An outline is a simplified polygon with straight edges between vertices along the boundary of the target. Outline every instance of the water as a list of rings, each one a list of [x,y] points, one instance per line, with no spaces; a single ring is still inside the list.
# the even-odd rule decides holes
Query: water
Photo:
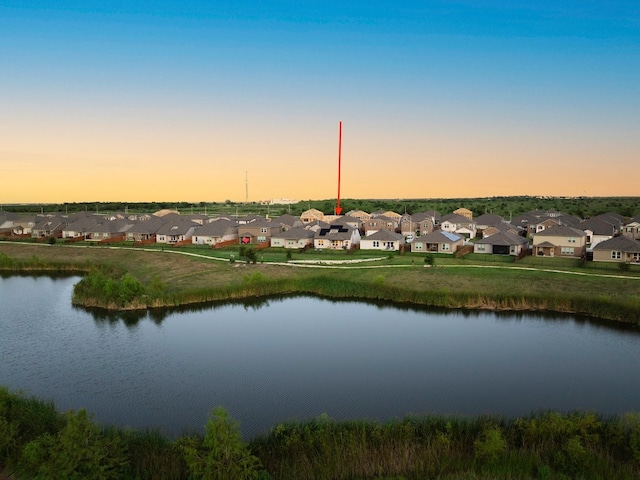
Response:
[[[355,302],[339,302],[303,297],[276,299],[250,305],[235,304],[185,311],[125,316],[91,313],[71,306],[72,289],[78,278],[14,277],[0,279],[0,384],[55,401],[59,410],[86,408],[102,423],[139,428],[158,428],[172,436],[188,431],[201,432],[212,407],[222,404],[240,424],[246,438],[266,432],[280,421],[314,418],[324,413],[335,419],[387,419],[427,413],[472,415],[489,414],[516,416],[547,409],[563,411],[581,409],[613,414],[640,410],[640,384],[637,380],[640,363],[640,336],[637,329],[564,316],[403,309]]]

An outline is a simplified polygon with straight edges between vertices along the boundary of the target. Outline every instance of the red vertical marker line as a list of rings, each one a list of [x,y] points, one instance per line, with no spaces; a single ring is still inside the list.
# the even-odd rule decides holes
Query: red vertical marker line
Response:
[[[340,192],[341,170],[341,153],[342,131],[342,123],[340,120],[339,125],[339,138],[338,161],[338,191],[337,200],[336,215],[340,215],[342,210],[340,203]]]

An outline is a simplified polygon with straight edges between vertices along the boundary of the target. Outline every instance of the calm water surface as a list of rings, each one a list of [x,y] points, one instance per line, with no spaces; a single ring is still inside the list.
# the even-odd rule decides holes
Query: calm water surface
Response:
[[[337,302],[303,297],[273,300],[254,306],[228,305],[131,319],[93,314],[70,306],[71,292],[78,278],[12,277],[0,280],[0,384],[53,400],[60,410],[87,408],[100,422],[140,428],[154,427],[176,436],[188,430],[201,432],[211,407],[222,405],[239,421],[245,438],[267,431],[277,423],[291,419],[308,419],[324,413],[335,419],[366,418],[383,420],[413,413],[523,415],[542,409],[594,409],[605,414],[640,410],[640,335],[636,329],[556,316],[431,311],[393,308],[353,302]]]

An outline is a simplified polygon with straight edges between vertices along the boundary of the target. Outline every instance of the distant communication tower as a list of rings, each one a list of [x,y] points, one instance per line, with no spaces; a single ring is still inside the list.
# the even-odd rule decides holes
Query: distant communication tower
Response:
[[[335,215],[341,215],[342,209],[340,205],[340,191],[341,169],[341,150],[342,128],[342,120],[339,123],[339,129],[338,162],[338,184],[337,205],[335,208]]]

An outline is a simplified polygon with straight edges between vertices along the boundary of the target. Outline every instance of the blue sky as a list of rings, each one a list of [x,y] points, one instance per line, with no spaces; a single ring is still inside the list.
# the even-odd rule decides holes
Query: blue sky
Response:
[[[42,186],[72,179],[79,187],[62,192],[43,186],[36,195],[17,185],[0,194],[0,202],[24,201],[141,200],[243,200],[245,171],[250,173],[253,200],[272,198],[329,198],[335,195],[337,122],[344,121],[343,197],[454,197],[522,194],[561,195],[637,195],[638,191],[628,174],[639,158],[640,2],[565,1],[549,2],[499,1],[401,2],[146,1],[0,2],[0,151],[0,166],[16,179],[28,176]],[[130,171],[120,190],[101,186],[101,179],[116,171]],[[427,185],[396,175],[399,164],[414,177],[431,179]],[[454,182],[444,180],[453,165],[466,174]],[[210,179],[208,186],[194,185],[193,174]],[[149,177],[150,188],[142,188],[131,178]],[[191,165],[194,172],[173,170],[176,165]],[[527,172],[526,181],[514,181],[521,172]],[[594,172],[605,164],[608,172]],[[308,168],[314,169],[310,186]]]

